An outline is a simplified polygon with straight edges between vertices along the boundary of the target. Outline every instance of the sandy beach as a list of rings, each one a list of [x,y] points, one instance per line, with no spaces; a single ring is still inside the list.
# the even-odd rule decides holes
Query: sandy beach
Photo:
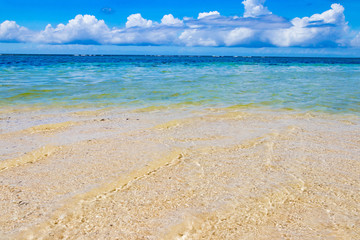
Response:
[[[0,239],[360,239],[360,121],[359,116],[289,111],[271,111],[263,109],[211,108],[164,109],[154,108],[127,110],[119,108],[91,109],[86,111],[81,109],[29,108],[24,109],[4,108],[0,114],[0,192]]]

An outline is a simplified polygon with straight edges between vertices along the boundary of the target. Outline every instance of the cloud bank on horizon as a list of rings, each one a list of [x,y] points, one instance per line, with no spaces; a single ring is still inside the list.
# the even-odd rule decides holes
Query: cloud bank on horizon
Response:
[[[360,47],[360,34],[351,30],[345,20],[344,9],[342,5],[335,3],[331,5],[331,9],[319,14],[315,14],[309,17],[297,18],[289,20],[274,14],[265,6],[265,0],[243,0],[245,11],[243,16],[223,16],[217,11],[199,13],[197,18],[186,17],[179,19],[170,14],[165,15],[160,22],[144,19],[139,12],[128,17],[125,27],[119,28],[109,28],[103,20],[99,20],[93,15],[78,15],[66,24],[60,24],[54,27],[49,24],[43,31],[34,31],[18,25],[15,21],[6,20],[0,24],[0,42],[12,42],[54,44],[89,44],[112,45],[156,45],[179,46],[234,47],[311,47],[315,48],[328,47]]]

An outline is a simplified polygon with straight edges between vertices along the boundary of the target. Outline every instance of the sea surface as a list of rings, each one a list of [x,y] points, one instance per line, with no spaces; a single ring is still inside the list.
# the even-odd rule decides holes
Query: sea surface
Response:
[[[352,58],[299,58],[277,57],[215,57],[193,56],[86,56],[64,55],[0,55],[0,107],[33,106],[93,107],[121,106],[131,108],[154,107],[186,107],[190,106],[263,108],[308,111],[317,111],[331,113],[360,114],[360,59]]]

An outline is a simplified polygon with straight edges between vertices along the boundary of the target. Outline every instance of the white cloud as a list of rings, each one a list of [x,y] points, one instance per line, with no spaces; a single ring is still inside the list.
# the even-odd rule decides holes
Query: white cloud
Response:
[[[226,36],[224,40],[225,45],[228,46],[234,46],[243,44],[248,43],[248,45],[253,38],[255,33],[254,30],[247,28],[237,28],[235,29],[230,31]]]
[[[173,18],[175,17],[171,14],[167,14],[169,15],[164,15],[162,19],[161,18],[161,23],[164,25],[172,25],[179,26],[183,25],[183,21],[177,18]]]
[[[79,41],[80,42],[87,42],[106,43],[110,37],[110,31],[109,29],[103,20],[97,20],[94,16],[88,15],[77,15],[74,19],[70,20],[66,25],[62,24],[57,25],[54,29],[50,24],[46,26],[45,30],[42,31],[32,40],[36,42],[51,43],[57,43],[59,44]]]
[[[214,32],[195,29],[188,29],[181,33],[179,37],[180,42],[186,46],[219,46],[221,42],[219,41],[221,40],[218,35],[218,32],[215,32],[216,35],[214,35]]]
[[[6,21],[0,24],[0,41],[7,42],[29,42],[51,44],[100,44],[105,45],[109,44],[124,45],[165,45],[188,46],[234,46],[257,47],[271,46],[282,47],[317,47],[360,46],[360,34],[351,40],[351,33],[345,20],[344,7],[339,4],[332,4],[329,10],[319,14],[315,14],[309,17],[295,18],[290,21],[284,18],[274,15],[263,5],[266,0],[247,0],[243,1],[245,8],[244,17],[231,17],[221,16],[218,11],[204,12],[200,13],[197,19],[185,17],[181,20],[170,14],[163,16],[160,24],[143,18],[140,13],[131,15],[127,18],[126,27],[110,29],[103,20],[99,20],[93,15],[79,15],[65,24],[60,24],[55,27],[49,25],[42,31],[36,32],[20,26],[13,21]]]
[[[303,21],[308,22],[308,23],[311,22],[321,21],[325,23],[335,24],[344,23],[345,23],[344,8],[342,5],[336,3],[331,5],[331,9],[322,13],[323,14],[315,14],[313,15],[309,18],[303,18]]]
[[[245,8],[244,17],[256,17],[264,15],[273,14],[267,9],[268,8],[264,6],[265,0],[245,0],[241,3],[243,3]]]
[[[232,46],[247,45],[251,43],[251,41],[255,39],[255,31],[248,28],[244,28],[240,27],[235,29],[229,29],[225,30],[225,29],[215,31],[212,29],[188,29],[183,32],[179,37],[179,39],[183,45],[190,46],[204,46],[208,47],[215,46]]]
[[[321,14],[315,14],[310,17],[298,18],[294,18],[291,22],[294,26],[284,29],[266,31],[267,37],[269,39],[270,43],[276,46],[286,47],[293,46],[310,46],[315,47],[322,44],[333,44],[335,45],[341,43],[341,37],[346,34],[348,27],[346,21],[345,23],[344,8],[339,4],[332,4],[331,9]]]
[[[199,13],[198,18],[199,19],[204,18],[210,16],[220,16],[220,13],[217,11],[209,11],[211,12],[207,12]]]
[[[141,14],[137,13],[138,14],[133,14],[128,17],[127,19],[126,26],[127,28],[136,27],[142,27],[144,28],[151,27],[153,23],[152,22],[151,20],[147,20],[142,17]]]
[[[9,21],[7,20],[0,24],[0,41],[17,41],[21,42],[26,41],[26,37],[30,34],[30,32],[27,28],[19,26],[15,21]]]

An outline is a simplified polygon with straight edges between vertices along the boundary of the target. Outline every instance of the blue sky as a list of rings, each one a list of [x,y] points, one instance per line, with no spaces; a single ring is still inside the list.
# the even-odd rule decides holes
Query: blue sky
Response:
[[[193,0],[171,1],[156,0],[150,1],[94,0],[65,0],[59,1],[29,0],[1,0],[0,17],[0,53],[45,53],[150,54],[193,54],[226,55],[271,55],[328,56],[360,56],[360,1],[348,0],[304,0],[300,1],[268,0],[247,0],[197,1]]]

